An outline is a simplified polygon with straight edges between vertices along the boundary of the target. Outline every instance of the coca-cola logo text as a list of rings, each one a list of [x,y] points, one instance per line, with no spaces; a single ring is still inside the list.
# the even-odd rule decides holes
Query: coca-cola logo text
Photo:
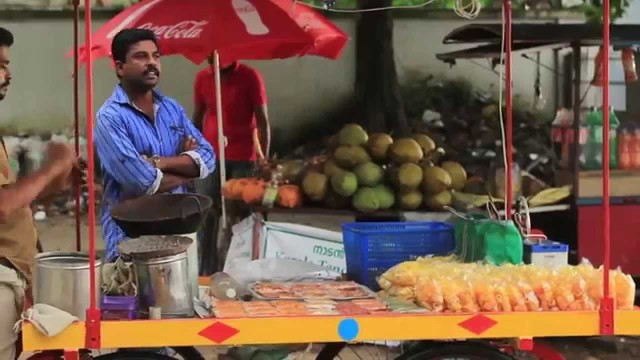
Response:
[[[209,21],[183,21],[173,25],[156,25],[149,23],[142,24],[139,28],[151,30],[155,33],[158,38],[171,39],[192,39],[199,38],[205,26]]]

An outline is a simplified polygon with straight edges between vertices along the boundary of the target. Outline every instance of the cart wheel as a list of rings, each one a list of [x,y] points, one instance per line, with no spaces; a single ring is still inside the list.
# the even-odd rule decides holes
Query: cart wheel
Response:
[[[439,344],[439,346],[430,348],[407,356],[400,356],[399,359],[406,360],[478,360],[514,360],[515,358],[496,349],[483,344],[451,343],[453,344]]]
[[[93,359],[98,360],[173,360],[175,358],[164,355],[156,353],[151,352],[135,351],[126,351],[118,351],[108,354],[98,356]]]
[[[174,360],[177,358],[153,352],[149,352],[132,350],[120,350],[113,353],[98,356],[93,359],[98,360]],[[204,358],[198,350],[193,347],[171,347],[171,349],[184,360],[204,360]]]
[[[205,359],[199,351],[194,347],[171,347],[172,351],[173,350],[184,359],[187,360],[205,360]]]
[[[325,344],[321,350],[317,355],[315,359],[318,360],[334,360],[347,345],[347,343],[342,342],[338,343],[331,343]]]

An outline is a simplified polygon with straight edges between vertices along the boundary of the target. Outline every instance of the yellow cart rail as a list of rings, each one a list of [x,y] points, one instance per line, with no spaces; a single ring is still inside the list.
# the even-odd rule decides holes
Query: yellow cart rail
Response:
[[[382,340],[427,340],[450,339],[558,337],[569,336],[596,336],[600,335],[598,311],[584,312],[526,312],[520,313],[453,315],[445,314],[399,314],[349,317],[331,316],[215,319],[175,319],[120,321],[101,321],[101,347],[105,349],[139,347],[239,345],[256,344],[279,344]],[[23,327],[24,350],[80,349],[85,347],[85,323],[77,322],[56,337],[47,337],[38,332],[33,325],[26,323]],[[640,310],[630,311],[615,311],[615,335],[640,335]]]

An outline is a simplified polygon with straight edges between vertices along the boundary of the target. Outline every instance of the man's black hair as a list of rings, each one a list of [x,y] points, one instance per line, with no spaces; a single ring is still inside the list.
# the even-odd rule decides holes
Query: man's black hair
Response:
[[[2,27],[0,27],[0,46],[5,46],[10,47],[12,46],[14,42],[14,38],[12,33],[8,30]]]
[[[158,44],[156,35],[153,31],[146,29],[139,29],[136,28],[132,29],[124,29],[117,33],[112,42],[111,49],[113,60],[116,61],[125,62],[127,53],[132,45],[142,41],[153,41],[157,46]]]

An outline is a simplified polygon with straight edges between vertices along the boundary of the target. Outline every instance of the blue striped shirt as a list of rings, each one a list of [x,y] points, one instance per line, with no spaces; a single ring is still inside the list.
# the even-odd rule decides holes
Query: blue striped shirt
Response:
[[[215,155],[211,146],[194,126],[187,116],[183,108],[174,100],[154,90],[154,104],[155,118],[153,122],[131,102],[123,88],[118,84],[111,96],[98,111],[95,130],[95,148],[101,164],[104,189],[100,218],[102,226],[103,237],[106,244],[106,260],[112,260],[118,256],[117,245],[127,237],[122,229],[116,225],[110,214],[112,206],[124,200],[156,193],[164,174],[142,158],[143,154],[149,157],[156,155],[163,157],[177,156],[183,140],[188,136],[193,136],[199,145],[195,151],[189,151],[183,154],[190,156],[200,168],[200,178],[206,178],[215,169]],[[185,185],[171,190],[171,193],[182,193],[186,191]]]

